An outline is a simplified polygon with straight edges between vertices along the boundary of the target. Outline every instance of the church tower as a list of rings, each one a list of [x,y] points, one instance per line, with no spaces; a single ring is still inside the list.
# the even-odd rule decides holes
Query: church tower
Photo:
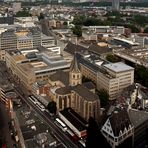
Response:
[[[76,55],[76,52],[75,54],[70,67],[69,78],[69,85],[71,86],[75,86],[79,84],[82,84],[82,76],[78,63]]]

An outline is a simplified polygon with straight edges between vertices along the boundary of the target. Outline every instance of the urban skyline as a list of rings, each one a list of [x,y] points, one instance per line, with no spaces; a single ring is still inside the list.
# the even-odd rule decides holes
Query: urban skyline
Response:
[[[40,148],[44,147],[69,148],[98,148],[99,146],[107,148],[128,148],[147,147],[148,143],[147,139],[148,135],[148,25],[148,8],[141,6],[138,2],[139,7],[135,7],[135,3],[128,3],[124,6],[121,0],[112,0],[110,5],[95,5],[92,3],[85,6],[78,4],[87,0],[79,0],[72,3],[66,4],[61,1],[51,3],[50,1],[43,2],[27,3],[19,2],[1,3],[0,12],[0,122],[0,148],[31,148],[36,147]]]

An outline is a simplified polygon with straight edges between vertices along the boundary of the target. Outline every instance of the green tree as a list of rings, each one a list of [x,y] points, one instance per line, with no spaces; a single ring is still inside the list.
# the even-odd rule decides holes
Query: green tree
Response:
[[[24,10],[22,11],[18,11],[15,16],[16,17],[27,17],[32,15],[28,12],[30,11]]]
[[[118,62],[121,60],[116,56],[112,54],[108,54],[106,57],[106,60],[113,63]]]
[[[73,29],[72,27],[73,34],[77,35],[79,37],[83,36],[82,35],[82,30],[80,25],[76,25]]]
[[[51,114],[56,114],[57,109],[56,102],[52,101],[48,103],[47,108]]]
[[[148,33],[148,28],[147,26],[144,30],[144,33]]]
[[[123,25],[125,26],[123,27],[130,28],[132,33],[139,33],[140,31],[140,29],[136,26],[132,24],[125,24],[127,25]]]
[[[135,82],[141,83],[143,86],[148,87],[148,68],[146,68],[143,66],[137,66],[135,69]]]
[[[82,83],[89,82],[90,82],[92,81],[88,78],[84,76],[82,78]]]
[[[64,20],[63,25],[67,26],[67,22],[65,21]]]
[[[120,17],[121,16],[120,12],[116,11],[111,11],[113,12],[108,11],[110,12],[107,12],[105,16],[110,17],[111,16]]]
[[[108,104],[109,96],[109,95],[106,90],[102,89],[100,90],[99,90],[98,94],[101,102],[101,106],[106,106]]]
[[[45,14],[41,13],[40,14],[38,17],[38,19],[39,21],[44,19],[44,15]]]
[[[140,25],[141,26],[145,26],[146,23],[148,23],[148,17],[147,16],[139,15],[135,15],[134,17],[134,21],[135,23]]]
[[[83,25],[83,23],[85,20],[86,19],[85,16],[81,15],[76,15],[74,18],[73,22],[71,22],[75,25],[79,25],[77,26],[82,25]]]
[[[85,26],[90,26],[103,25],[103,22],[100,20],[96,18],[92,17],[88,18],[83,22],[84,27]]]

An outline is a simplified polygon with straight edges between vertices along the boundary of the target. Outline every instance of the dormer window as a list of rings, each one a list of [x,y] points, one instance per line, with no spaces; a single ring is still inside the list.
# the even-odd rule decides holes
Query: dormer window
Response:
[[[122,131],[120,129],[119,135],[122,135]]]

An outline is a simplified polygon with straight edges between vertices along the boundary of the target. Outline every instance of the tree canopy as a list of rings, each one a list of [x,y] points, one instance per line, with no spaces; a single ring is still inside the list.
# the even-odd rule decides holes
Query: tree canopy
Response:
[[[48,103],[50,104],[47,105],[47,108],[51,114],[56,114],[57,109],[56,102],[52,101]]]
[[[116,56],[112,54],[108,54],[106,57],[106,61],[107,59],[108,61],[113,63],[118,62],[121,60]]]
[[[44,19],[44,14],[42,13],[41,12],[39,16],[38,17],[39,22],[40,20]]]
[[[109,96],[109,95],[105,89],[100,89],[102,90],[99,90],[98,94],[101,102],[101,106],[106,106],[108,104]]]
[[[140,30],[136,25],[132,24],[125,24],[124,27],[129,28],[130,28],[132,33],[139,33],[140,31]]]
[[[135,15],[134,18],[134,22],[139,25],[141,26],[145,26],[148,22],[148,17],[147,16],[139,15]]]
[[[146,87],[148,87],[148,68],[146,68],[143,66],[137,66],[135,69],[135,81],[141,84]]]
[[[148,28],[147,26],[144,30],[144,33],[148,33]]]
[[[27,17],[32,15],[28,12],[30,11],[25,10],[21,10],[23,11],[18,11],[15,16],[16,17]]]
[[[74,25],[76,26],[72,28],[73,34],[77,35],[79,37],[83,36],[82,35],[82,30],[80,25]]]

